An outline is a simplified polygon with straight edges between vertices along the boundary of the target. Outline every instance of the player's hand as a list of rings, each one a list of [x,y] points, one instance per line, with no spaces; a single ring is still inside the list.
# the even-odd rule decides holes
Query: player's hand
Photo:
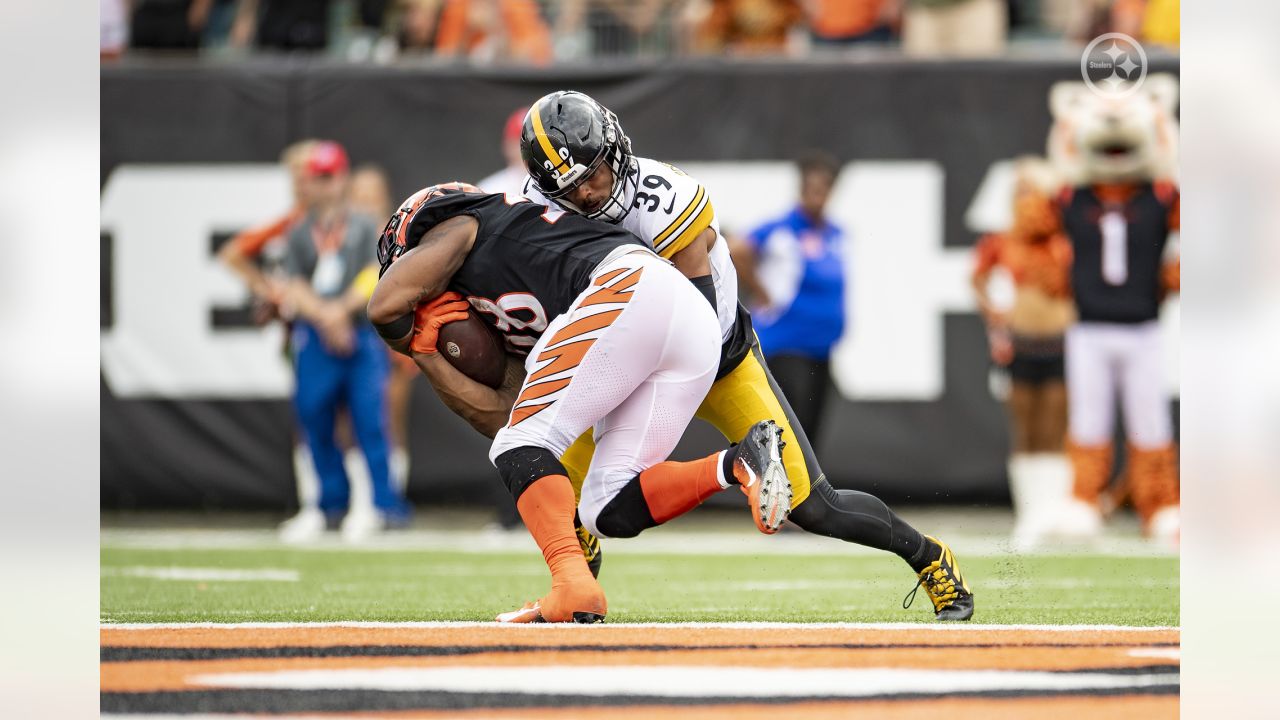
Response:
[[[348,356],[353,352],[355,343],[354,329],[349,315],[339,303],[326,303],[317,321],[317,329],[325,346],[333,353],[342,356]]]
[[[1013,361],[1014,351],[1011,336],[1007,330],[1000,328],[990,328],[988,332],[988,336],[992,361],[996,364],[1003,367],[1007,366]]]
[[[439,329],[449,323],[466,319],[470,304],[457,292],[446,292],[430,301],[420,304],[415,311],[414,333],[410,345],[411,350],[416,353],[431,355],[438,353],[437,345]]]

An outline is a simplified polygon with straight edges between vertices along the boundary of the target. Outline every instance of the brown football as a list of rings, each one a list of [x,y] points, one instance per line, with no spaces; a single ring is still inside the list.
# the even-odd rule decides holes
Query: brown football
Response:
[[[440,329],[437,342],[437,349],[450,364],[465,375],[480,383],[493,388],[501,386],[505,373],[506,355],[502,340],[496,330],[471,307],[466,319],[445,324]]]

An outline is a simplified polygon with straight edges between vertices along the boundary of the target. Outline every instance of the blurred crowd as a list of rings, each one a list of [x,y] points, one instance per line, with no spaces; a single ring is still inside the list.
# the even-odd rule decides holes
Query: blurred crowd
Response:
[[[403,58],[435,58],[476,63],[545,64],[609,56],[654,57],[718,55],[804,57],[869,46],[896,48],[911,56],[983,57],[1000,55],[1019,43],[1084,42],[1104,32],[1124,32],[1147,44],[1176,51],[1179,43],[1179,0],[101,0],[101,57],[110,60],[136,51],[237,56],[255,52],[319,52],[354,62],[390,62]]]

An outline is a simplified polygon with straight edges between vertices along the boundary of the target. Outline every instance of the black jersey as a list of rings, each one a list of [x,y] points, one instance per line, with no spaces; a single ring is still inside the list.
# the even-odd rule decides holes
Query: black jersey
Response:
[[[1080,320],[1085,322],[1138,323],[1157,319],[1161,294],[1161,270],[1165,249],[1170,232],[1177,229],[1170,217],[1177,204],[1176,190],[1145,183],[1133,187],[1126,198],[1108,200],[1092,187],[1075,188],[1064,196],[1062,207],[1063,227],[1073,246],[1071,281]]]
[[[588,287],[592,273],[604,259],[621,246],[636,246],[647,250],[647,245],[633,234],[613,225],[548,208],[523,199],[509,202],[504,194],[479,194],[468,192],[449,192],[425,201],[410,219],[410,233],[419,237],[429,228],[457,215],[469,215],[480,223],[472,250],[450,282],[449,289],[463,294],[479,312],[505,335],[510,350],[527,353],[552,319],[566,312],[580,293]]]

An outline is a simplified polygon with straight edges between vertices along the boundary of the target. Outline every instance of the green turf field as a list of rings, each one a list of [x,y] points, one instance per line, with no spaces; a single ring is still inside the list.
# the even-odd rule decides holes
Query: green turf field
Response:
[[[443,551],[308,549],[131,549],[106,547],[102,551],[101,611],[103,622],[171,622],[488,620],[544,593],[549,585],[541,557],[531,552],[460,553]],[[764,555],[608,554],[601,578],[609,598],[609,622],[742,621],[932,622],[930,603],[922,590],[909,611],[900,606],[915,578],[897,558],[870,556]],[[1009,556],[959,558],[976,601],[976,623],[1179,625],[1179,579],[1177,557]]]

